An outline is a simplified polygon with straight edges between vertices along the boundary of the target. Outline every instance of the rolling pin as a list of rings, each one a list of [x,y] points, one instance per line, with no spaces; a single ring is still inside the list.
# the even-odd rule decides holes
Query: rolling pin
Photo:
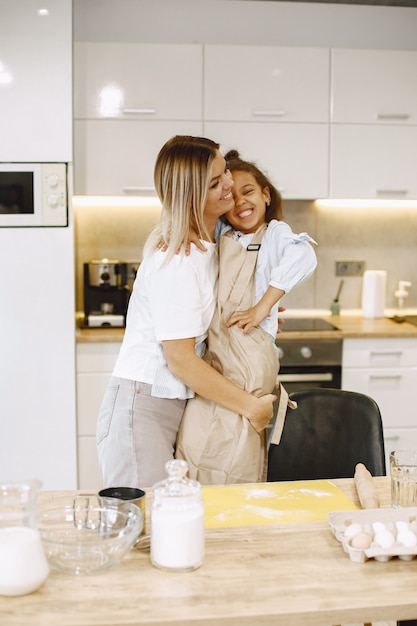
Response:
[[[355,468],[355,472],[354,479],[360,503],[363,509],[379,508],[380,504],[376,489],[370,472],[369,472],[364,464],[358,463]]]

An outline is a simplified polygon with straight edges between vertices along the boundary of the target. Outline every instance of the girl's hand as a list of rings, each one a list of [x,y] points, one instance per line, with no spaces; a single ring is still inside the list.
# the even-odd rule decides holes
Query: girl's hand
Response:
[[[246,310],[235,311],[226,323],[226,327],[230,327],[237,323],[239,328],[243,329],[243,334],[247,334],[253,328],[259,325],[260,322],[268,316],[270,312],[268,307],[262,306],[260,302],[256,305]]]

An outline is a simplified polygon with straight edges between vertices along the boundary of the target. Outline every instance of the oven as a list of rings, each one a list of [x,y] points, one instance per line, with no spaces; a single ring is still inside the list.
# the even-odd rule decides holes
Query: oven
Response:
[[[276,342],[280,360],[280,367],[277,379],[282,383],[289,395],[296,391],[319,387],[341,389],[342,367],[342,339],[338,337],[333,338],[326,332],[326,338],[319,337],[315,338],[314,333],[318,331],[335,331],[339,329],[323,319],[317,318],[287,318],[282,328],[283,333],[278,335]],[[281,339],[285,332],[296,332],[300,334],[304,332],[309,336],[305,338]],[[275,402],[274,416],[267,428],[269,436],[275,421],[279,402]]]
[[[342,338],[314,338],[314,332],[321,331],[334,331],[339,330],[327,321],[317,318],[293,318],[286,320],[283,329],[284,333],[289,331],[308,332],[308,338],[288,339],[281,340],[279,334],[276,342],[280,359],[279,379],[289,393],[303,389],[314,387],[341,388],[342,356]]]

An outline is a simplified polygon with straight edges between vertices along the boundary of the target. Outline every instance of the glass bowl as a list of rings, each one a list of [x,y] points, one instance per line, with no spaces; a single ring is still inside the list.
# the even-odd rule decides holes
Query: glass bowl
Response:
[[[50,566],[69,574],[90,574],[100,572],[118,564],[121,560],[134,545],[142,529],[143,523],[142,511],[135,504],[124,502],[115,502],[115,506],[107,505],[91,505],[87,499],[87,504],[83,506],[74,501],[73,505],[56,508],[45,508],[38,514],[38,526],[46,556],[49,562]]]

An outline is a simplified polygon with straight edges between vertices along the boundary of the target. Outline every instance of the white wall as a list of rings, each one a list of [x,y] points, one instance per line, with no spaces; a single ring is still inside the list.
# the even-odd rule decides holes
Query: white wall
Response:
[[[172,43],[187,42],[280,45],[400,49],[417,49],[417,8],[317,3],[240,0],[74,0],[74,39],[82,41],[130,41]]]

